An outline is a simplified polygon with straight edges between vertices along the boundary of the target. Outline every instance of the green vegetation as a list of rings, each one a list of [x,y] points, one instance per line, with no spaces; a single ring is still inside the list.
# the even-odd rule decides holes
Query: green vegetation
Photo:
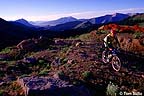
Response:
[[[68,59],[66,58],[61,58],[61,60],[60,60],[62,64],[63,64],[67,63]]]
[[[142,32],[135,32],[133,35],[134,40],[135,39],[138,39],[144,35]]]
[[[65,46],[62,48],[62,52],[65,53],[69,50],[70,47],[69,46]]]
[[[144,14],[138,14],[140,15],[135,15],[124,20],[120,21],[120,24],[125,25],[132,25],[139,24],[144,22]]]
[[[117,96],[118,90],[118,85],[115,85],[110,81],[107,87],[106,95],[107,94],[109,96]]]
[[[0,53],[4,53],[2,54],[9,53],[10,52],[12,47],[5,47],[7,48],[3,49],[2,50]]]
[[[139,26],[144,27],[144,21],[143,23],[139,23]]]
[[[58,76],[63,77],[65,75],[63,71],[59,71],[57,72]]]
[[[38,63],[43,64],[45,63],[45,60],[40,59],[38,62]]]
[[[86,72],[82,73],[82,77],[86,80],[90,79],[92,77],[92,73],[89,71],[84,71]]]
[[[106,34],[110,33],[106,30],[100,30],[95,33],[99,34]]]
[[[2,90],[0,90],[0,96],[3,96],[4,91]]]
[[[47,75],[49,72],[49,70],[45,68],[46,69],[44,69],[38,73],[40,74],[38,75]]]
[[[85,33],[87,34],[83,34],[78,37],[79,39],[83,41],[84,40],[89,40],[91,36],[89,35],[91,34]]]
[[[5,72],[1,71],[0,72],[0,77],[1,77],[5,76]]]

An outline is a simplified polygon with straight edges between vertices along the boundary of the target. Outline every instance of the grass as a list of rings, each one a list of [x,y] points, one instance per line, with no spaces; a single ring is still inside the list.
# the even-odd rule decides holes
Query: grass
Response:
[[[5,49],[2,49],[1,53],[0,51],[1,54],[10,53],[12,47],[6,47]]]
[[[144,21],[143,23],[139,23],[139,26],[144,27]]]
[[[83,41],[84,40],[89,40],[91,36],[90,35],[88,32],[87,34],[83,34],[78,37],[79,39]]]

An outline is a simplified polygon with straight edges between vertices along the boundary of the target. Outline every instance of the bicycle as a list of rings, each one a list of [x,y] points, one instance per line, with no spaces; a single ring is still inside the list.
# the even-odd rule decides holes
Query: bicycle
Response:
[[[121,61],[118,55],[120,52],[120,51],[116,49],[111,49],[111,47],[108,51],[108,53],[105,49],[102,53],[102,61],[105,63],[109,63],[113,66],[111,67],[116,71],[120,71],[121,67]]]

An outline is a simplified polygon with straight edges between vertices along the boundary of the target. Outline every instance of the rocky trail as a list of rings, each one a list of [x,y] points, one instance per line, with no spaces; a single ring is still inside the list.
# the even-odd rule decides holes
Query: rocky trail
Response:
[[[70,77],[71,80],[84,80],[88,81],[87,83],[94,87],[96,94],[101,93],[105,90],[106,92],[106,87],[110,81],[113,82],[118,85],[120,90],[129,92],[135,90],[142,92],[144,91],[144,70],[143,72],[144,67],[143,63],[144,59],[139,57],[133,56],[135,55],[122,54],[123,59],[123,64],[121,69],[119,72],[115,72],[110,64],[104,64],[101,60],[102,47],[102,43],[93,41],[84,41],[79,44],[79,46],[74,46],[70,48],[67,51],[65,55],[65,57],[69,60],[74,61],[67,64],[62,65],[64,66],[60,66],[57,68],[54,69],[56,70],[63,71],[66,76]],[[87,78],[86,76],[85,78],[84,73],[90,74]]]
[[[22,88],[25,90],[25,94],[29,88],[33,90],[33,86],[35,90],[40,90],[36,88],[38,88],[42,89],[43,91],[38,92],[44,96],[48,96],[45,94],[52,94],[52,96],[62,96],[59,94],[64,94],[67,88],[68,88],[67,92],[68,96],[78,96],[80,95],[74,94],[72,95],[73,91],[78,92],[76,93],[81,94],[81,96],[91,96],[100,95],[102,96],[106,94],[108,84],[112,83],[118,86],[119,91],[134,92],[132,91],[140,92],[144,92],[144,67],[143,63],[144,59],[139,57],[135,57],[134,55],[123,54],[122,56],[124,60],[123,62],[123,66],[119,72],[117,72],[113,70],[111,65],[109,64],[104,64],[101,59],[101,54],[103,49],[102,46],[102,42],[100,42],[93,40],[87,40],[83,41],[79,40],[74,40],[76,39],[70,40],[60,39],[55,43],[51,45],[48,49],[39,51],[34,53],[33,53],[32,57],[35,58],[34,62],[25,62],[24,64],[24,59],[17,61],[16,66],[18,67],[5,68],[5,72],[8,71],[7,75],[8,74],[11,74],[12,71],[15,76],[20,74],[21,73],[30,74],[29,78],[26,77],[27,79],[29,81],[24,82],[25,78],[25,77],[21,77],[22,78],[17,80]],[[42,65],[41,64],[39,68],[36,62],[40,59],[41,60],[45,60],[46,64],[43,69]],[[57,86],[56,83],[51,83],[54,82],[58,81],[62,82],[62,86],[57,88],[52,86]],[[2,72],[2,67],[7,66],[6,63],[2,63],[0,67]],[[39,73],[44,70],[44,73],[46,69],[46,74],[42,75],[42,77]],[[53,89],[54,87],[54,91],[48,91],[48,93],[42,93],[46,91],[43,90],[50,90]],[[53,95],[55,91],[57,91],[61,93]],[[36,84],[37,85],[31,85],[30,81],[34,81],[32,82]],[[3,80],[1,83],[2,88],[4,87]],[[35,79],[38,78],[45,78],[45,77],[50,79]],[[42,86],[40,86],[45,84],[46,88]],[[82,91],[87,90],[87,93]],[[39,81],[38,85],[35,83]],[[23,87],[23,85],[25,85],[28,87]],[[57,90],[61,90],[62,88],[62,92],[61,92]],[[50,70],[48,65],[48,64],[50,65]],[[70,89],[69,86],[73,86]],[[36,91],[28,91],[30,92],[34,92]],[[34,76],[39,76],[37,77],[32,77]],[[75,89],[76,87],[77,91]],[[32,64],[34,65],[29,65]],[[23,82],[20,81],[22,80]],[[51,80],[53,81],[48,81]],[[31,94],[33,93],[28,93]],[[38,95],[33,95],[36,96]]]

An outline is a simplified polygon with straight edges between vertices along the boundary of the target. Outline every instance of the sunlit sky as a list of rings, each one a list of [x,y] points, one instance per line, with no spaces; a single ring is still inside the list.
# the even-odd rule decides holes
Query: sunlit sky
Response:
[[[0,0],[0,18],[2,18],[6,20],[14,20],[18,19],[23,18],[30,21],[50,20],[54,20],[59,18],[62,17],[72,16],[79,19],[85,18],[89,18],[101,16],[106,14],[121,13],[144,13],[144,0]]]

